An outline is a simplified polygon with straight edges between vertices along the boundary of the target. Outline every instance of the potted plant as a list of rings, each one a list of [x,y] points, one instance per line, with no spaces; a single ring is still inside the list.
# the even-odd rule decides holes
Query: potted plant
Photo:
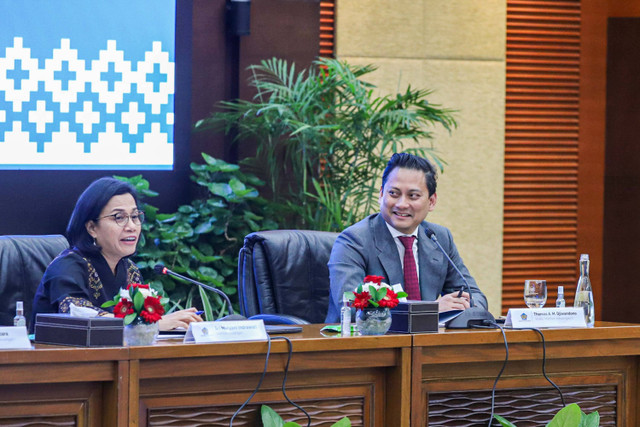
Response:
[[[257,154],[243,162],[267,180],[272,199],[287,222],[286,227],[338,231],[369,214],[377,206],[378,180],[391,154],[403,150],[405,142],[420,142],[420,147],[406,150],[430,158],[442,168],[443,163],[432,143],[432,128],[439,125],[450,131],[456,124],[451,111],[427,102],[429,90],[408,88],[390,96],[377,96],[375,86],[365,81],[365,77],[377,68],[371,65],[353,66],[337,59],[321,58],[307,69],[300,71],[284,60],[273,58],[250,67],[252,74],[249,83],[257,92],[251,101],[239,100],[221,102],[216,110],[207,118],[196,123],[196,129],[233,132],[236,140],[257,142]]]

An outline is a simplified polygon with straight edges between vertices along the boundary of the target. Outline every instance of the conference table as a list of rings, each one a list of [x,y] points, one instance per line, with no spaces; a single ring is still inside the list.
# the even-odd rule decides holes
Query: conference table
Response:
[[[542,375],[543,346],[540,335],[530,330],[487,330],[442,330],[437,333],[342,337],[320,331],[322,325],[305,325],[301,333],[287,334],[293,350],[286,378],[286,395],[310,414],[313,426],[328,426],[347,415],[354,426],[440,426],[487,425],[491,408],[492,388],[505,360],[505,335],[508,345],[508,362],[495,388],[495,411],[520,426],[544,425],[562,405],[559,393]],[[128,347],[80,348],[36,344],[32,350],[0,350],[0,425],[159,426],[229,426],[230,419],[254,391],[263,373],[269,343],[263,341],[184,345],[180,339],[162,339],[152,346]],[[599,410],[602,425],[637,426],[638,380],[640,357],[640,325],[598,322],[593,329],[544,329],[546,374],[562,391],[566,403],[578,402],[585,412]],[[234,419],[234,426],[260,426],[260,405],[269,405],[286,420],[306,425],[306,416],[285,398],[282,387],[290,344],[282,338],[272,337],[267,370],[259,390]]]

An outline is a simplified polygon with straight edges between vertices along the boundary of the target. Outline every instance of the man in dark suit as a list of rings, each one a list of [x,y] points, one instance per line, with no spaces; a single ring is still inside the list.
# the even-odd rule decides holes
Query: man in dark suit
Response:
[[[460,257],[449,230],[441,225],[425,222],[426,215],[434,209],[437,201],[436,188],[436,170],[428,160],[408,153],[396,153],[391,158],[383,174],[379,199],[380,213],[372,215],[344,230],[338,237],[333,247],[328,265],[330,273],[331,293],[326,323],[338,322],[343,293],[354,290],[363,280],[366,275],[383,276],[388,284],[393,285],[400,283],[409,294],[408,299],[439,301],[439,311],[469,308],[469,295],[466,291],[459,293],[465,286],[463,281],[434,242],[426,234],[427,228],[434,232],[439,242],[469,283],[475,305],[487,309],[487,301]]]

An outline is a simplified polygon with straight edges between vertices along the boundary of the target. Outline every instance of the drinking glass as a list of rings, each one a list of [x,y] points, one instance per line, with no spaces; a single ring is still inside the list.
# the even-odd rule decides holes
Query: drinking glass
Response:
[[[525,280],[524,289],[524,296],[525,304],[530,308],[542,308],[546,302],[547,298],[547,291],[546,280]]]

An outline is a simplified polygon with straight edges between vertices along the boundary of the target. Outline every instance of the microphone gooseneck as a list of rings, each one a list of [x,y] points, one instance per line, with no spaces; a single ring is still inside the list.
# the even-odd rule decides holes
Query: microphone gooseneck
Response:
[[[426,228],[425,232],[430,239],[437,245],[440,251],[444,254],[447,259],[449,263],[455,270],[458,274],[464,283],[467,291],[469,295],[469,299],[470,307],[474,307],[474,303],[472,298],[472,294],[470,286],[462,273],[451,259],[439,242],[434,232],[430,229]],[[459,298],[463,290],[464,289],[460,289]]]
[[[187,277],[168,269],[163,264],[159,263],[154,266],[154,270],[157,274],[170,275],[196,285],[200,287],[213,292],[219,295],[227,302],[228,310],[231,315],[235,314],[229,298],[224,292],[218,289]]]
[[[470,286],[463,274],[451,259],[439,242],[434,232],[430,229],[426,228],[425,232],[430,239],[436,244],[439,249],[445,256],[449,263],[456,271],[464,283],[467,291],[469,295],[470,307],[451,320],[449,322],[446,327],[450,329],[467,329],[478,325],[485,326],[495,321],[494,316],[485,309],[479,306],[475,306],[472,298],[472,294]]]

